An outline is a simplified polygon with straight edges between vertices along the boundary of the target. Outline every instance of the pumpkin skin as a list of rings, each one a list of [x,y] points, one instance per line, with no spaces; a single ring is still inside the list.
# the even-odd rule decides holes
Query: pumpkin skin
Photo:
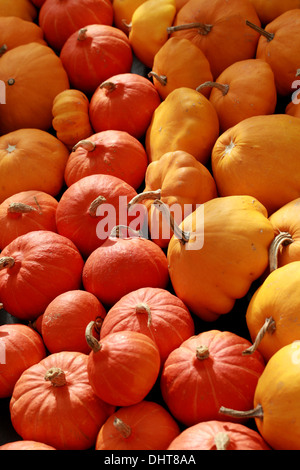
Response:
[[[15,387],[10,403],[10,410],[12,423],[17,433],[25,440],[33,440],[42,442],[53,447],[58,450],[85,450],[94,445],[100,427],[115,409],[98,398],[93,391],[89,383],[87,368],[88,358],[86,354],[65,351],[60,353],[51,354],[37,364],[29,368],[22,374]],[[37,419],[32,419],[33,415]]]
[[[54,98],[52,108],[52,125],[56,133],[57,138],[60,140],[71,150],[74,145],[80,140],[90,136],[93,132],[93,130],[90,123],[88,110],[89,106],[89,101],[86,95],[79,90],[73,89],[68,89],[61,92]]]
[[[186,304],[190,311],[205,321],[214,321],[221,315],[229,312],[234,306],[236,299],[244,297],[247,293],[253,281],[259,278],[267,267],[269,259],[268,254],[269,247],[274,237],[274,231],[272,225],[268,219],[266,209],[259,201],[249,196],[233,196],[225,198],[216,198],[206,202],[187,217],[179,227],[188,235],[188,239],[183,236],[173,236],[169,243],[167,255],[171,282],[176,294]]]
[[[80,290],[74,290],[65,292],[59,295],[48,304],[42,316],[41,331],[42,337],[47,349],[51,353],[55,353],[65,351],[75,351],[89,354],[90,349],[85,339],[85,330],[87,325],[92,321],[102,322],[106,314],[104,307],[93,294]]]
[[[300,0],[286,0],[283,2],[279,0],[272,0],[272,2],[267,2],[263,0],[250,0],[252,4],[253,4],[262,24],[265,25],[269,23],[282,14],[286,11],[295,9],[300,7]]]
[[[40,335],[27,325],[19,324],[14,324],[0,325],[1,354],[0,373],[0,398],[11,397],[15,384],[23,372],[29,367],[39,362],[46,356],[46,349]],[[5,353],[5,358],[2,357]]]
[[[58,233],[72,240],[79,250],[85,259],[97,248],[102,245],[109,236],[113,228],[120,223],[126,218],[126,223],[130,224],[135,220],[135,216],[130,216],[127,209],[127,205],[131,198],[136,195],[136,190],[119,178],[109,175],[97,174],[82,178],[69,187],[63,194],[58,203],[56,214],[56,223]],[[144,215],[142,211],[142,216],[137,229],[141,230],[143,223]]]
[[[43,37],[43,32],[39,26],[31,21],[28,21],[18,17],[12,16],[0,16],[0,56],[7,51],[12,49],[15,47],[32,42],[37,42],[46,45],[46,43]]]
[[[127,131],[126,132],[138,139],[143,137],[150,123],[154,110],[158,107],[161,102],[158,92],[152,83],[146,78],[135,73],[124,73],[116,75],[101,83],[92,96],[90,102],[89,110],[90,122],[95,132],[98,132],[111,129]]]
[[[58,202],[55,198],[47,193],[39,191],[31,190],[17,193],[3,201],[0,205],[0,224],[2,228],[0,235],[0,248],[1,250],[14,239],[30,231],[41,230],[47,230],[57,232],[56,223],[56,210]]]
[[[176,7],[175,0],[148,0],[136,8],[132,15],[129,34],[129,40],[134,53],[139,60],[147,67],[151,68],[156,54],[168,39],[168,33],[167,28],[172,25],[174,19],[176,14]]]
[[[16,450],[31,450],[29,451],[36,450],[56,450],[55,448],[46,444],[34,441],[26,441],[22,440],[20,441],[16,441],[4,444],[0,446],[0,450],[11,450],[9,451]]]
[[[18,318],[26,320],[33,320],[43,313],[49,302],[62,292],[69,290],[78,289],[81,283],[81,277],[83,266],[83,259],[74,244],[68,239],[54,232],[42,230],[32,232],[19,236],[3,249],[1,253],[0,288],[0,298],[6,311]]]
[[[2,56],[0,66],[0,79],[6,83],[6,105],[2,107],[0,122],[0,132],[3,134],[19,129],[26,128],[35,128],[47,131],[51,128],[52,118],[52,106],[53,100],[57,94],[64,90],[69,88],[69,82],[67,74],[60,59],[50,47],[36,42],[21,45],[8,51]]]
[[[181,87],[172,91],[167,97],[155,110],[145,136],[145,146],[149,161],[150,162],[157,160],[164,154],[171,151],[181,150],[191,154],[204,165],[208,162],[212,148],[219,135],[219,120],[215,109],[208,99],[201,93],[186,87]]]
[[[300,141],[300,121],[295,117],[282,114],[275,114],[266,116],[255,116],[244,120],[225,132],[218,138],[212,151],[211,159],[213,174],[217,187],[220,196],[243,194],[250,194],[261,202],[267,209],[269,216],[285,204],[299,197],[300,185],[297,151]],[[271,167],[276,169],[270,173],[267,169]],[[284,153],[285,159],[281,158]]]
[[[259,36],[256,31],[248,29],[245,20],[248,20],[260,26],[260,21],[253,5],[249,2],[241,2],[238,0],[231,0],[230,2],[223,0],[214,0],[209,3],[209,6],[205,0],[189,0],[178,12],[172,25],[176,27],[183,25],[197,23],[190,29],[176,30],[170,28],[171,37],[177,36],[188,38],[198,46],[204,53],[208,59],[214,79],[218,77],[225,68],[238,61],[253,58],[255,57]],[[202,22],[202,26],[196,24]]]
[[[193,319],[183,302],[174,295],[165,289],[147,287],[132,291],[124,296],[109,309],[102,324],[100,332],[100,339],[113,332],[126,330],[137,331],[147,335],[155,342],[159,350],[162,365],[171,351],[177,347],[185,340],[194,334],[195,329]]]
[[[152,388],[157,380],[160,368],[160,357],[158,349],[153,340],[147,336],[138,332],[125,330],[121,332],[111,333],[99,341],[101,342],[96,341],[88,357],[88,373],[89,381],[95,393],[106,403],[116,406],[128,406],[136,404],[145,398]]]
[[[114,25],[119,29],[126,33],[128,35],[129,33],[132,16],[136,8],[147,0],[113,0],[114,21]]]
[[[211,199],[217,197],[217,192],[216,185],[212,176],[208,169],[194,157],[190,154],[180,150],[172,152],[168,152],[159,159],[150,163],[147,168],[145,176],[145,188],[143,192],[135,198],[139,202],[143,202],[147,208],[148,214],[148,223],[152,241],[153,241],[163,248],[167,247],[170,240],[173,234],[168,223],[157,208],[153,202],[153,198],[159,198],[163,203],[167,204],[175,220],[178,225],[188,215],[195,210],[197,206]]]
[[[64,182],[64,173],[69,153],[65,145],[48,132],[37,129],[20,129],[10,133],[0,136],[0,179],[1,183],[0,200],[1,202],[17,193],[24,191],[35,190],[42,191],[56,197],[61,190]]]
[[[296,99],[297,100],[296,102],[290,101],[287,105],[285,109],[285,113],[292,116],[296,117],[300,117],[300,106],[298,106],[299,102],[297,101],[299,100],[298,96],[299,92],[298,93],[297,89],[295,93],[297,94]]]
[[[148,162],[148,158],[145,150],[141,142],[127,132],[118,130],[108,130],[86,136],[87,138],[77,142],[72,151],[67,162],[64,176],[67,186],[70,186],[82,178],[94,174],[100,174],[111,175],[120,178],[136,190],[141,186],[144,180]]]
[[[157,89],[163,101],[169,93],[175,89],[181,87],[188,87],[194,89],[202,82],[211,81],[213,77],[210,69],[210,65],[204,53],[199,48],[186,38],[182,38],[170,37],[154,56],[152,69],[148,75],[152,76],[153,82]],[[210,91],[207,87],[201,91],[205,97],[209,97]],[[193,64],[192,67],[188,67],[187,64]]]
[[[59,52],[70,35],[79,29],[91,24],[99,24],[112,25],[113,21],[113,8],[110,0],[82,0],[79,4],[77,0],[69,0],[61,2],[60,0],[47,0],[42,6],[40,10],[38,19],[39,25],[43,30],[46,41],[53,49]]]
[[[223,132],[243,120],[252,116],[261,115],[274,114],[277,102],[277,93],[273,71],[267,62],[259,59],[250,59],[236,62],[225,69],[214,83],[204,83],[196,89],[201,92],[211,88],[209,99],[215,108],[219,117],[220,131]]]
[[[31,22],[35,20],[37,16],[37,11],[33,3],[29,0],[15,0],[12,2],[9,0],[0,0],[0,17],[7,16],[14,16]]]
[[[122,297],[131,291],[144,287],[156,287],[165,289],[169,281],[167,258],[163,250],[150,240],[141,237],[131,236],[124,238],[118,238],[110,237],[98,248],[89,256],[85,263],[82,275],[83,286],[87,291],[92,293],[105,305],[111,307]]]
[[[282,347],[295,341],[299,338],[299,303],[297,286],[299,282],[299,273],[300,261],[294,261],[271,272],[253,295],[247,308],[246,317],[247,326],[253,342],[254,342],[261,329],[266,326],[267,320],[271,320],[266,330],[258,344],[255,348],[260,352],[267,361]]]
[[[92,95],[96,89],[98,85],[112,76],[122,73],[129,73],[131,69],[133,58],[131,47],[128,38],[125,33],[110,25],[91,24],[70,35],[62,47],[60,54],[60,58],[69,78],[71,86],[80,90],[88,95]]]
[[[226,450],[230,451],[235,450],[272,450],[258,432],[240,423],[234,423],[229,421],[225,422],[217,420],[210,420],[212,421],[201,422],[189,427],[181,432],[170,444],[167,450]]]
[[[31,0],[31,1],[36,7],[40,9],[43,4],[46,0]]]
[[[179,427],[177,423],[164,407],[159,404],[151,401],[144,400],[134,405],[120,408],[112,415],[107,420],[100,429],[95,446],[95,450],[165,450],[169,444],[179,433]]]
[[[171,352],[164,364],[160,380],[160,385],[162,396],[173,417],[186,426],[190,426],[202,421],[216,420],[224,418],[218,414],[221,405],[237,409],[247,409],[251,407],[258,380],[264,369],[265,365],[261,354],[256,351],[256,356],[242,356],[243,350],[251,344],[247,339],[227,331],[209,330],[189,338],[181,344],[178,348]]]

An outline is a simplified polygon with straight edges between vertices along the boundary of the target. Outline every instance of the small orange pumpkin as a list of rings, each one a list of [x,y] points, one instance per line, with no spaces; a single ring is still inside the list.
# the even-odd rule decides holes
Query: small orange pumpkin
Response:
[[[35,6],[31,0],[0,0],[0,17],[7,16],[12,16],[24,19],[31,22],[35,20],[37,16],[37,10]]]
[[[269,23],[286,11],[295,9],[300,7],[300,0],[285,0],[284,2],[281,0],[272,0],[271,2],[263,0],[250,0],[252,4],[253,4],[262,24],[265,25]]]
[[[32,42],[38,42],[42,44],[46,45],[43,35],[42,29],[35,23],[18,17],[12,16],[0,16],[0,56],[7,51],[12,49],[20,45],[25,44]]]

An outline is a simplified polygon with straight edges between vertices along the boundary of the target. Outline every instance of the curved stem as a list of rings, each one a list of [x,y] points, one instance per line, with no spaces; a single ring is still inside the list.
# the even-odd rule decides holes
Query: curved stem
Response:
[[[254,409],[246,411],[240,411],[227,408],[222,406],[219,410],[219,413],[228,416],[235,418],[241,419],[252,418],[259,418],[263,419],[264,416],[262,407],[259,403]]]
[[[79,30],[77,39],[78,41],[82,41],[86,39],[87,38],[86,31],[87,33],[87,28],[85,27]]]
[[[116,89],[116,84],[112,83],[114,82],[108,81],[104,81],[106,82],[102,82],[99,86],[101,90],[103,88],[108,89],[106,90],[110,92]]]
[[[228,84],[221,84],[217,82],[209,81],[207,81],[197,87],[196,90],[200,92],[203,88],[208,87],[213,87],[219,89],[222,93],[224,97],[228,92],[230,88]]]
[[[247,20],[246,19],[246,24],[249,26],[257,32],[265,37],[266,37],[267,40],[270,41],[274,38],[275,34],[274,33],[270,33],[266,31],[262,28],[258,26]]]
[[[52,386],[56,387],[60,387],[66,385],[66,379],[65,374],[63,370],[59,368],[54,367],[50,369],[49,369],[45,375],[44,378],[46,381],[50,381]]]
[[[1,258],[0,259],[0,270],[5,268],[9,268],[14,266],[15,262],[14,258],[10,257],[3,257]]]
[[[134,237],[138,237],[136,238],[142,237],[142,233],[139,231],[134,230],[128,226],[124,225],[120,225],[113,227],[113,228],[111,232],[110,237],[119,238],[121,238],[121,231],[122,229],[126,229],[127,232],[131,232]],[[128,236],[127,234],[126,237]]]
[[[129,32],[130,32],[132,27],[132,23],[127,24],[125,19],[122,19],[122,23],[126,28],[128,31]]]
[[[291,235],[287,232],[280,232],[274,239],[271,244],[269,250],[269,267],[270,273],[278,268],[278,253],[281,246],[286,246],[294,242],[294,241]]]
[[[85,332],[85,338],[87,343],[94,353],[95,353],[101,350],[101,345],[97,339],[93,336],[93,329],[95,326],[96,321],[91,321],[87,326]]]
[[[94,150],[96,147],[96,143],[89,140],[84,139],[82,140],[81,140],[74,145],[72,149],[72,152],[75,152],[78,147],[79,149],[79,147],[90,152]]]
[[[151,191],[145,191],[134,196],[129,202],[127,206],[128,210],[134,205],[138,203],[145,201],[143,200],[155,199],[153,200],[160,199],[161,195],[161,189],[157,189],[159,190]]]
[[[128,438],[131,434],[131,430],[130,426],[125,423],[120,419],[117,417],[115,417],[113,422],[113,426],[119,431],[123,438]]]
[[[38,210],[29,205],[25,204],[21,202],[13,202],[8,206],[7,211],[9,213],[17,213],[19,214],[24,213],[28,213],[33,211],[37,211]]]
[[[135,308],[135,313],[140,314],[144,314],[146,313],[148,317],[147,326],[150,327],[152,323],[151,309],[150,308],[148,305],[144,303],[139,303],[141,304],[137,304]]]
[[[242,355],[249,355],[255,352],[259,346],[262,340],[267,332],[271,334],[275,332],[276,328],[276,324],[275,320],[271,317],[266,319],[263,325],[259,331],[256,337],[254,342],[250,347],[243,351]]]
[[[184,244],[188,242],[190,238],[190,233],[181,229],[176,223],[167,205],[165,204],[160,200],[156,199],[153,204],[163,215],[166,219],[170,225],[171,228],[175,236],[179,239],[182,244]]]
[[[215,435],[214,440],[216,446],[216,450],[227,450],[228,447],[230,443],[230,438],[227,432],[220,432]]]
[[[164,75],[159,75],[155,72],[154,71],[150,71],[148,74],[148,78],[153,77],[163,86],[166,86],[167,84],[167,77]]]
[[[203,35],[207,35],[211,30],[213,26],[213,25],[201,23],[202,22],[194,22],[190,23],[168,27],[167,30],[168,33],[172,33],[178,31],[192,29],[198,29],[198,33]]]
[[[105,202],[106,202],[106,198],[105,197],[100,195],[90,204],[88,212],[91,217],[96,217],[97,215],[97,210],[99,206]]]

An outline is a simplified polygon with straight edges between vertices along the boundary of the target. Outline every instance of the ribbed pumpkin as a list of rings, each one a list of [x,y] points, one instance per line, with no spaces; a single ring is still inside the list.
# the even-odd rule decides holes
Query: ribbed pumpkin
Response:
[[[32,320],[38,317],[45,309],[51,300],[64,291],[80,288],[81,282],[81,277],[83,266],[83,259],[74,244],[68,239],[54,232],[41,230],[27,233],[16,238],[2,250],[0,261],[0,299],[6,311],[18,318],[25,320]]]
[[[166,289],[146,287],[128,293],[124,296],[109,309],[101,326],[100,335],[100,339],[113,332],[128,330],[137,331],[147,335],[158,345],[162,365],[171,351],[177,347],[185,340],[194,334],[195,329],[193,319],[189,311],[181,300]]]
[[[11,396],[16,382],[24,371],[31,366],[39,362],[46,356],[46,349],[40,335],[27,325],[17,324],[6,324],[0,326],[0,368],[1,372],[0,377],[0,397],[3,398]]]
[[[37,11],[32,1],[30,0],[13,0],[15,1],[7,0],[0,0],[0,17],[7,16],[14,16],[31,22],[36,19],[37,15]]]
[[[141,142],[126,131],[116,130],[108,130],[86,136],[88,137],[76,142],[66,164],[65,172],[64,176],[67,187],[84,177],[94,174],[106,174],[118,177],[137,190],[143,183],[147,167],[148,161],[146,152]]]
[[[37,42],[46,45],[43,35],[43,31],[36,23],[14,16],[0,16],[0,56],[7,51],[12,49],[15,47],[32,42]]]
[[[2,228],[0,235],[0,248],[1,250],[14,239],[30,231],[43,230],[57,231],[56,226],[56,210],[58,203],[57,199],[47,193],[39,191],[29,190],[23,192],[17,193],[3,201],[0,205],[0,224]]]
[[[159,404],[152,401],[143,400],[135,405],[120,408],[108,418],[101,428],[97,437],[95,446],[95,450],[102,450],[106,451],[111,450],[148,450],[166,450],[169,444],[179,433],[179,427],[176,421],[164,407]]]
[[[45,443],[59,450],[85,450],[94,445],[99,429],[113,411],[114,413],[114,408],[101,400],[96,396],[89,382],[87,368],[88,356],[82,353],[65,351],[60,353],[51,354],[37,364],[26,369],[16,383],[10,403],[10,413],[13,426],[18,434],[25,440],[33,440]]]
[[[47,131],[51,128],[52,120],[52,106],[53,100],[57,94],[64,90],[69,88],[69,79],[60,59],[49,46],[35,42],[21,45],[8,51],[1,57],[0,68],[0,79],[4,81],[6,85],[6,105],[1,108],[0,125],[0,133],[4,134],[22,128],[35,128]]]
[[[172,415],[180,422],[186,426],[190,426],[202,421],[223,419],[219,414],[219,407],[223,405],[231,408],[246,409],[252,405],[257,382],[265,367],[264,361],[260,353],[256,350],[255,355],[243,356],[242,351],[252,343],[242,337],[228,331],[208,330],[186,340],[176,349],[170,353],[164,364],[160,382],[162,396]]]

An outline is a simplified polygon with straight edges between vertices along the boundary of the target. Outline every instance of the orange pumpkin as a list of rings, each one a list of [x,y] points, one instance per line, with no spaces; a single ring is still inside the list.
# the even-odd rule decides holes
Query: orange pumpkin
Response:
[[[300,7],[300,0],[285,0],[284,2],[281,0],[272,0],[271,2],[263,0],[250,0],[252,4],[253,4],[262,24],[265,25],[269,23],[286,11],[295,9]]]
[[[300,145],[300,119],[284,114],[272,114],[274,115],[256,116],[247,118],[223,133],[217,140],[211,154],[212,170],[218,191],[221,196],[249,194],[258,199],[266,208],[270,215],[288,202],[298,198],[300,194],[300,162],[298,156],[298,149]]]
[[[299,117],[300,117],[300,114],[299,97],[298,98],[299,93],[298,88],[295,92],[296,96],[294,96],[294,102],[293,100],[288,103],[285,109],[285,113],[292,116]]]
[[[25,44],[32,42],[38,42],[42,44],[46,45],[43,35],[43,31],[36,23],[29,21],[23,19],[18,17],[12,16],[0,16],[0,56],[7,51],[12,49],[20,45]]]
[[[153,113],[151,121],[146,133],[145,140],[145,147],[150,162],[157,160],[165,153],[180,150],[191,154],[199,161],[203,164],[207,163],[210,157],[211,151],[219,134],[219,121],[215,108],[204,95],[190,88],[185,87],[181,87],[172,91],[160,104]]]
[[[203,92],[211,89],[209,99],[216,109],[219,119],[220,127],[220,131],[223,132],[246,118],[256,115],[274,114],[277,102],[277,94],[273,71],[268,63],[259,59],[246,59],[248,60],[238,61],[226,68],[216,80],[215,82],[204,82],[197,87],[197,90]]]
[[[57,94],[69,87],[69,82],[67,74],[62,65],[61,61],[50,47],[36,42],[17,46],[6,53],[2,56],[0,63],[0,79],[4,81],[6,85],[6,105],[1,108],[0,123],[0,133],[4,134],[22,128],[35,128],[45,130],[50,130],[52,122],[52,106],[53,100]]]
[[[0,0],[0,17],[7,16],[12,16],[24,19],[31,22],[36,19],[37,15],[37,10],[31,0],[13,0],[15,1],[7,0]]]
[[[121,30],[127,34],[129,34],[131,20],[133,14],[137,7],[147,0],[113,0],[114,21],[114,25]]]
[[[0,137],[0,201],[2,202],[7,198],[19,192],[29,190],[37,190],[45,192],[53,196],[57,196],[63,186],[64,180],[64,171],[69,154],[68,150],[62,142],[48,132],[38,129],[21,129],[8,133]]]
[[[175,89],[183,86],[195,89],[201,83],[207,81],[212,80],[212,75],[209,62],[205,55],[199,48],[186,38],[178,38],[174,37],[168,39],[155,55],[154,57],[152,69],[148,74],[152,79],[162,99],[165,99],[168,94]],[[208,98],[211,89],[205,88],[200,91]]]

